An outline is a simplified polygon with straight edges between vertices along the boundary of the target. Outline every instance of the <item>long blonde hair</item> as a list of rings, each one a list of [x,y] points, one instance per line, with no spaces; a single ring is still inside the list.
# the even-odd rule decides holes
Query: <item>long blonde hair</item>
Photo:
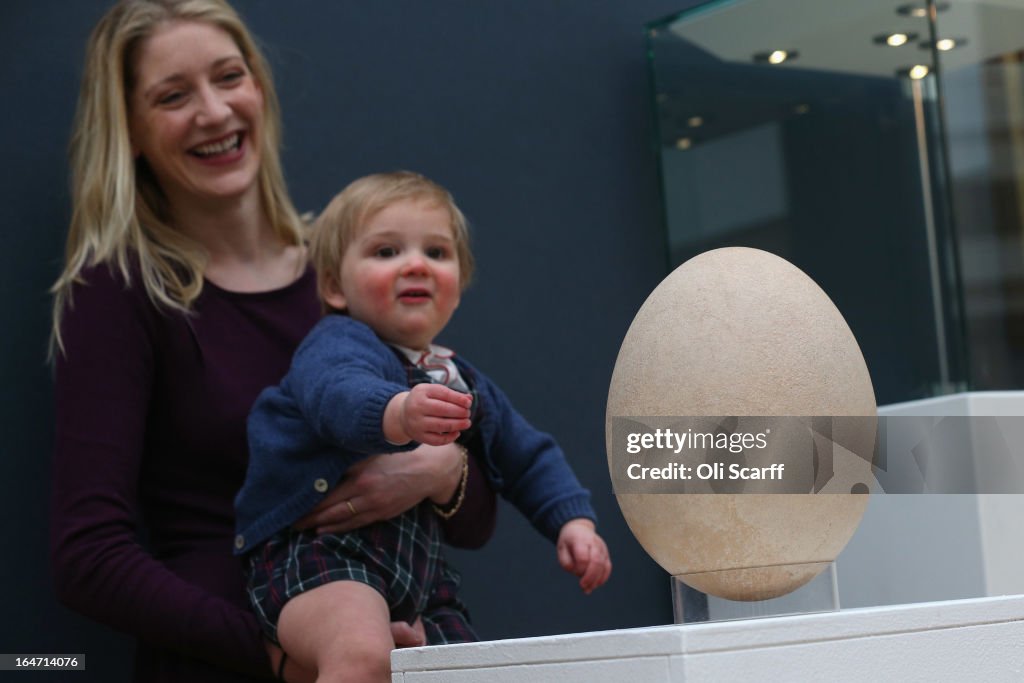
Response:
[[[238,14],[224,0],[121,0],[96,24],[88,43],[70,152],[73,209],[65,251],[65,267],[50,291],[54,296],[50,354],[63,350],[60,328],[63,312],[72,305],[71,291],[84,269],[103,262],[118,269],[126,282],[130,282],[133,260],[148,296],[156,305],[187,313],[201,292],[207,256],[203,248],[167,223],[168,209],[164,195],[144,161],[132,158],[128,103],[134,83],[134,58],[140,44],[162,23],[177,20],[201,21],[222,29],[233,38],[263,94],[265,110],[258,181],[263,208],[278,236],[287,244],[300,244],[303,239],[303,226],[289,198],[280,161],[281,120],[279,106],[269,66]]]

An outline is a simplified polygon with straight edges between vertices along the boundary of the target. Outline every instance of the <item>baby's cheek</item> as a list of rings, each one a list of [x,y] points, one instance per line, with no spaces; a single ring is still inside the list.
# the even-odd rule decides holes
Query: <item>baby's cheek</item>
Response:
[[[378,305],[389,300],[393,288],[390,279],[379,275],[378,277],[368,278],[363,287],[366,298],[374,302]]]

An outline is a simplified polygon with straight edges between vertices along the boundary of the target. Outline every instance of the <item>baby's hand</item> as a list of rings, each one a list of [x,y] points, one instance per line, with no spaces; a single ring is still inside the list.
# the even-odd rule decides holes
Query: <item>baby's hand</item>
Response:
[[[402,400],[398,414],[400,427],[409,439],[430,445],[439,446],[453,442],[459,436],[461,431],[469,428],[471,424],[469,419],[472,397],[439,384],[422,383],[415,386],[408,392],[397,396],[394,400]]]
[[[563,569],[572,574],[580,577],[580,586],[586,595],[605,583],[610,575],[612,566],[606,544],[596,532],[594,524],[590,519],[579,518],[568,521],[560,531],[557,543],[558,560]]]

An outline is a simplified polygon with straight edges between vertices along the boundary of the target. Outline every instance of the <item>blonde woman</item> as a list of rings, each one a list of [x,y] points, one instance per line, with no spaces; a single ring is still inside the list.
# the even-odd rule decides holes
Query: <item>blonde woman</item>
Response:
[[[222,0],[123,0],[106,14],[90,36],[72,148],[73,211],[64,269],[56,284],[52,345],[55,367],[56,422],[51,547],[57,594],[69,607],[140,639],[134,678],[139,681],[249,681],[277,677],[293,681],[313,679],[262,638],[256,621],[247,608],[241,566],[232,553],[234,496],[243,480],[248,459],[244,421],[258,392],[282,377],[298,343],[320,317],[315,275],[307,264],[302,225],[288,197],[278,155],[280,128],[277,101],[268,67],[238,15]],[[351,471],[342,482],[310,482],[324,499],[299,525],[340,532],[393,516],[428,498],[441,506],[462,503],[446,523],[449,538],[471,547],[487,539],[494,521],[494,497],[472,457],[466,468],[459,448],[450,445],[425,456],[416,452],[373,458]],[[398,644],[420,644],[424,632],[399,624],[392,627]]]

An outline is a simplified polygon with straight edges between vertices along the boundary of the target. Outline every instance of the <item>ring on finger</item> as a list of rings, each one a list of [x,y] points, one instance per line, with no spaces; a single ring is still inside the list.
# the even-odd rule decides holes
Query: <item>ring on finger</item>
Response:
[[[357,515],[358,513],[351,500],[346,500],[345,502],[353,517]]]

